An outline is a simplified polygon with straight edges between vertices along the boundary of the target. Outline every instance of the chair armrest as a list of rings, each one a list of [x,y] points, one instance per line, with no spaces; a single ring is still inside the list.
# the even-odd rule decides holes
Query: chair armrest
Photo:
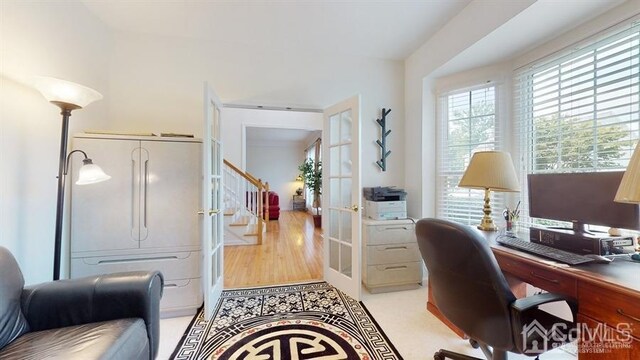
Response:
[[[32,331],[37,331],[81,324],[127,318],[142,318],[146,325],[150,348],[154,357],[158,350],[159,336],[159,303],[162,296],[164,280],[160,271],[152,272],[132,272],[118,273],[67,280],[61,280],[25,287],[21,296],[22,310]]]
[[[511,305],[512,328],[514,343],[517,350],[522,353],[534,349],[535,344],[546,344],[546,349],[564,344],[571,339],[570,335],[570,331],[574,328],[577,317],[577,303],[574,299],[560,294],[550,293],[546,293],[515,300]],[[572,315],[572,321],[568,321],[539,309],[540,305],[564,300],[569,305]],[[550,337],[549,334],[556,334]]]
[[[543,293],[515,300],[511,305],[512,309],[519,313],[523,313],[531,309],[535,309],[539,306],[543,304],[555,302],[560,301],[565,301],[568,305],[570,307],[574,321],[576,320],[577,308],[577,302],[573,299],[567,296],[555,293]]]

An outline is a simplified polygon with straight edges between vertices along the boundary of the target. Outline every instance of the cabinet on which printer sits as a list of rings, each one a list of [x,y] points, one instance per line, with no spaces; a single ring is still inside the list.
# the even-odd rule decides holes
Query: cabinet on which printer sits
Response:
[[[411,289],[420,287],[422,283],[422,261],[415,234],[415,224],[411,219],[397,220],[381,220],[363,219],[363,234],[362,241],[363,247],[362,270],[362,282],[371,293],[394,291]]]

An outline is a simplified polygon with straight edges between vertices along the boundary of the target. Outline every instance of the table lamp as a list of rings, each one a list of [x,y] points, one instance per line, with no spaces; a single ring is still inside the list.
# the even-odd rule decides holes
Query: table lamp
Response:
[[[635,204],[640,204],[640,146],[636,146],[636,147],[624,174],[614,199],[615,202]],[[640,244],[637,243],[636,251],[640,251]]]
[[[77,184],[80,185],[96,183],[107,180],[111,177],[105,174],[98,166],[94,164],[84,151],[76,150],[67,154],[69,119],[73,110],[80,109],[103,97],[100,93],[90,88],[71,82],[49,77],[36,77],[34,87],[50,102],[60,108],[62,117],[62,125],[59,160],[58,185],[54,247],[53,280],[58,280],[60,276],[60,269],[61,255],[65,181],[68,170],[69,160],[72,154],[79,152],[84,155],[83,165],[80,169]]]
[[[463,188],[482,189],[485,191],[484,196],[484,204],[483,211],[484,215],[478,229],[486,231],[496,231],[497,227],[494,223],[491,216],[490,195],[490,191],[511,192],[515,192],[520,191],[515,169],[512,162],[511,156],[508,152],[496,151],[481,151],[473,154],[469,164],[458,186]]]
[[[303,183],[304,181],[303,177],[300,175],[298,175],[295,180],[295,181],[299,183]],[[296,190],[296,194],[298,195],[302,195],[303,194],[303,190],[302,187],[298,187]]]

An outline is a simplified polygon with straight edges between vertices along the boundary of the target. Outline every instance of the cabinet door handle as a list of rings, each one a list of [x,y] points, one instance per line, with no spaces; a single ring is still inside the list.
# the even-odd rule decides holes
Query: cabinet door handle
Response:
[[[144,204],[143,202],[144,208],[144,215],[143,219],[145,229],[147,226],[147,206],[148,200],[147,202],[148,195],[147,197],[148,191],[148,185],[149,171],[148,166],[149,160],[145,160],[144,171]]]
[[[619,314],[632,320],[640,323],[640,318],[638,318],[629,314],[625,313],[622,309],[618,308],[617,307],[616,312]]]
[[[134,235],[136,231],[137,227],[137,223],[135,220],[137,217],[136,208],[136,204],[135,206],[137,196],[136,187],[136,178],[135,180],[136,172],[136,162],[133,154],[132,153],[131,166],[131,235],[135,240],[139,240],[139,234]]]
[[[547,281],[555,284],[559,284],[559,280],[550,278],[540,275],[536,274],[536,273],[532,271],[530,272],[531,276]]]

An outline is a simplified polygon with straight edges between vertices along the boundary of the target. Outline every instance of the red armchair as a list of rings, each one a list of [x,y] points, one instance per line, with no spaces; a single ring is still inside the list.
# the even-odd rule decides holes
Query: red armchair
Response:
[[[279,202],[279,197],[277,193],[273,191],[269,191],[268,194],[268,201],[265,202],[265,211],[268,205],[269,213],[269,220],[278,220],[279,218],[280,211]],[[264,218],[264,213],[263,216]]]

